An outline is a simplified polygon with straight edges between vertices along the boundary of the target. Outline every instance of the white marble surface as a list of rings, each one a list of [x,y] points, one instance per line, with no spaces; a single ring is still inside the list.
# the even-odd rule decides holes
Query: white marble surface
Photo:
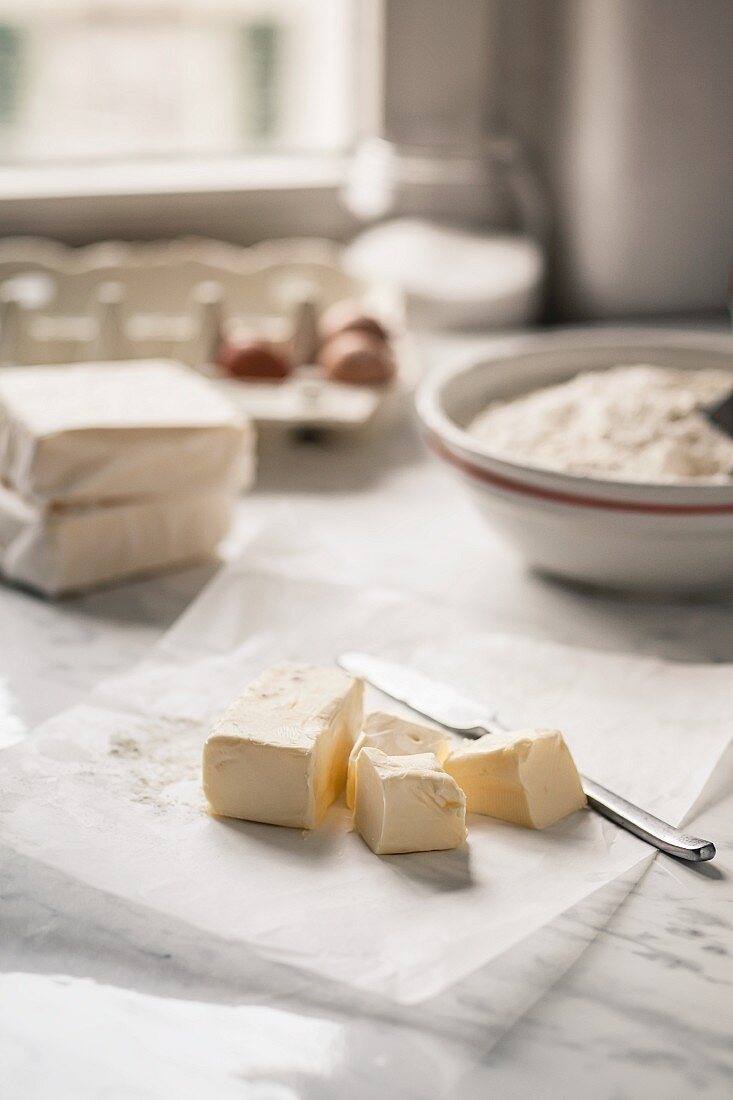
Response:
[[[0,1022],[1,1100],[54,1097],[246,1097],[287,1100],[297,1097],[544,1097],[649,1098],[728,1097],[733,1086],[733,805],[733,753],[688,823],[720,846],[716,862],[696,869],[659,856],[586,950],[570,952],[566,973],[497,1040],[488,1027],[484,1039],[465,1044],[424,1027],[418,1013],[401,1022],[315,997],[305,979],[275,983],[234,956],[225,944],[205,942],[191,929],[112,899],[1,847]],[[480,608],[488,626],[601,648],[655,654],[682,660],[733,660],[733,599],[640,601],[583,592],[532,578],[482,526],[447,474],[426,459],[409,417],[384,436],[353,443],[266,445],[258,493],[241,503],[237,544],[273,516],[302,519],[304,553],[313,530],[368,580],[393,583]],[[19,592],[0,589],[0,669],[9,737],[79,700],[96,681],[135,662],[180,613],[211,573],[204,567],[51,605]],[[581,922],[562,934],[583,941]]]

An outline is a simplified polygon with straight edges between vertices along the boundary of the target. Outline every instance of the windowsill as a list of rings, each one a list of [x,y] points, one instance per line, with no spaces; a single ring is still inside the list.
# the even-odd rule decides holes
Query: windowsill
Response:
[[[171,194],[190,194],[331,189],[339,187],[344,179],[345,157],[336,153],[317,154],[258,154],[227,157],[178,158],[134,161],[87,162],[74,164],[17,165],[0,167],[0,202],[48,199]]]

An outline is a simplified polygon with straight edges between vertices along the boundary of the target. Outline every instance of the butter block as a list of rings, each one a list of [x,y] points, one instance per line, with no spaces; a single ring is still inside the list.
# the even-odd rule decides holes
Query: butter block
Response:
[[[432,752],[441,763],[446,759],[451,747],[450,737],[442,731],[411,722],[392,714],[381,712],[372,712],[365,717],[363,729],[356,741],[349,757],[346,795],[348,807],[353,808],[356,782],[356,760],[361,749],[367,747],[380,749],[388,755],[400,756]]]
[[[466,793],[468,810],[539,830],[549,826],[586,805],[586,800],[576,766],[561,732],[553,729],[526,729],[503,734],[487,735],[451,753],[445,763],[446,770]]]
[[[161,498],[108,502],[100,505],[45,508],[32,505],[17,494],[0,486],[0,573],[13,582],[52,596],[75,592],[154,571],[186,565],[209,558],[229,528],[235,499],[229,492],[200,492]]]
[[[356,767],[355,827],[370,848],[378,855],[451,849],[460,846],[467,837],[465,821],[466,797],[454,779],[445,772],[435,754],[427,753],[391,757],[377,748],[363,748],[358,755]]]
[[[218,815],[299,828],[314,828],[344,787],[349,753],[360,729],[363,710],[363,683],[336,669],[297,664],[277,665],[263,672],[227,710],[205,743],[203,757],[203,790],[213,812]]]
[[[210,490],[237,492],[251,482],[253,475],[255,438],[253,426],[222,396],[209,380],[175,362],[158,360],[6,368],[0,371],[0,481],[32,503],[96,503],[114,499]]]

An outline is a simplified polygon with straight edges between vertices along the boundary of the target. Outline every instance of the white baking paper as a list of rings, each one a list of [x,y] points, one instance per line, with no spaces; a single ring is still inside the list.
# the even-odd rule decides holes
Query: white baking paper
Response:
[[[516,637],[491,635],[462,615],[398,592],[294,576],[285,547],[272,568],[253,551],[221,572],[156,652],[132,673],[103,685],[89,701],[45,723],[25,742],[0,755],[2,833],[5,844],[101,889],[176,918],[258,958],[407,1005],[432,999],[454,983],[491,969],[524,1007],[558,975],[532,935],[572,913],[619,881],[631,882],[650,857],[647,846],[590,811],[582,811],[546,831],[536,832],[471,815],[468,844],[457,851],[377,858],[352,830],[345,805],[336,805],[315,833],[210,817],[204,809],[199,780],[200,747],[209,725],[255,673],[275,660],[331,661],[344,649],[362,649],[410,663],[478,698],[508,726],[555,725],[564,730],[581,770],[677,824],[684,819],[730,739],[733,677],[728,666],[687,666],[634,657],[594,653]],[[525,960],[541,980],[514,981]],[[580,950],[565,940],[557,957],[569,959]],[[587,916],[579,940],[589,939]]]

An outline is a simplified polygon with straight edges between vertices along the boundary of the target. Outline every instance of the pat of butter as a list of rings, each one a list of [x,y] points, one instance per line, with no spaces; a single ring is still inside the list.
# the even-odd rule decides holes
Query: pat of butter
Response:
[[[373,712],[366,716],[363,729],[355,743],[349,759],[346,796],[348,807],[353,808],[354,803],[356,779],[356,760],[361,749],[367,747],[380,749],[388,755],[401,756],[423,753],[433,753],[441,764],[447,758],[452,743],[447,734],[435,729],[407,721],[398,716],[381,712]]]
[[[214,814],[292,827],[314,828],[344,786],[349,753],[361,725],[363,702],[363,683],[338,670],[305,665],[278,665],[267,670],[230,706],[205,743],[203,757],[203,786],[206,797]]]
[[[453,776],[466,794],[468,810],[532,828],[545,828],[587,804],[576,766],[561,732],[549,729],[527,729],[504,734],[487,735],[451,754],[445,764],[446,771]]]
[[[450,849],[460,846],[467,836],[465,821],[466,798],[454,779],[445,772],[434,754],[428,753],[392,757],[375,748],[363,748],[358,755],[355,809],[355,827],[370,848],[378,855]]]

